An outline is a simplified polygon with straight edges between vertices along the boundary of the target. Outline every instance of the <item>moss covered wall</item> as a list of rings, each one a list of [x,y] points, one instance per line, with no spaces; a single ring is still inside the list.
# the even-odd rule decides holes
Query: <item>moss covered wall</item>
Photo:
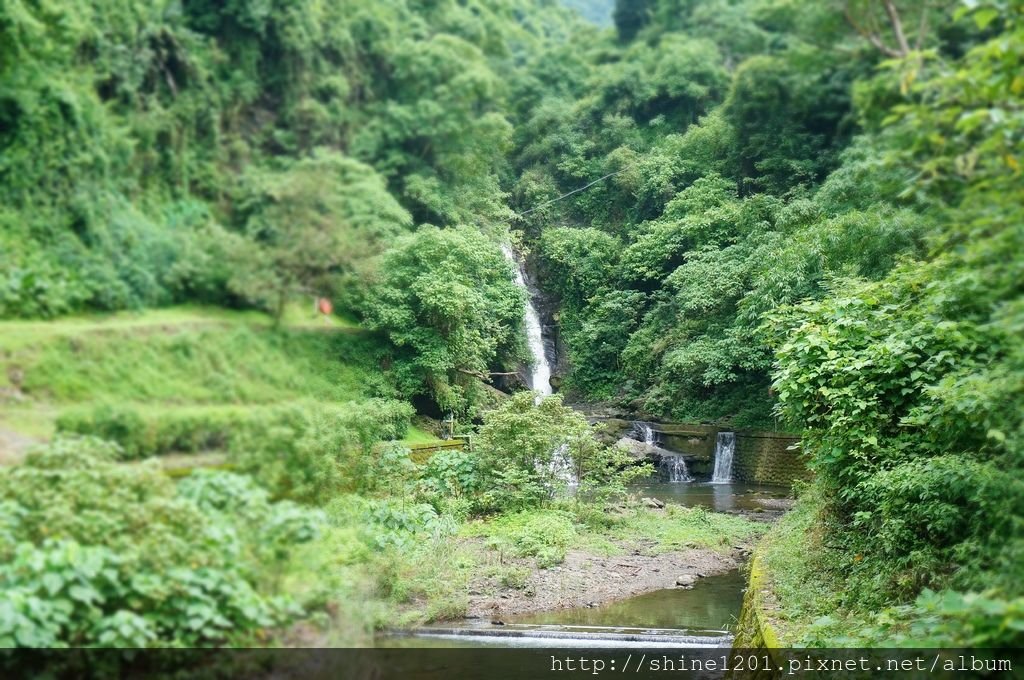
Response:
[[[774,598],[771,592],[770,580],[766,573],[760,559],[755,555],[750,564],[750,576],[737,627],[733,646],[733,650],[763,650],[776,661],[775,667],[782,666],[781,658],[776,658],[772,650],[780,649],[779,639],[766,613],[766,608],[773,606]],[[747,671],[739,674],[731,673],[727,674],[727,678],[743,677],[758,680],[767,680],[781,675],[773,670],[764,669],[756,672]]]
[[[713,460],[717,434],[721,429],[712,426],[684,423],[652,423],[654,430],[658,433],[661,444],[670,450],[685,454],[700,459]]]
[[[809,475],[809,471],[798,446],[799,437],[783,433],[760,431],[737,431],[733,466],[733,478],[739,481],[769,484],[790,485],[797,480],[806,479]]]

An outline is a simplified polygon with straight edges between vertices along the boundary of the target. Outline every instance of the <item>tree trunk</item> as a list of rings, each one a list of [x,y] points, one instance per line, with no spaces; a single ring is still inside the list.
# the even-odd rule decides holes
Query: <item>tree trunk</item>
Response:
[[[910,48],[903,30],[902,23],[897,10],[892,0],[883,0],[886,12],[889,18],[892,29],[897,41],[898,49],[902,56],[909,55]]]

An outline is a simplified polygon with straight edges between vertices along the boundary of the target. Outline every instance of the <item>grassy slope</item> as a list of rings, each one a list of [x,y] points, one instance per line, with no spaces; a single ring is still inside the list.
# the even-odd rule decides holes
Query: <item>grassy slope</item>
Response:
[[[376,364],[374,339],[348,320],[315,318],[306,308],[290,307],[280,328],[275,328],[271,318],[258,312],[192,307],[182,307],[133,313],[69,318],[52,321],[0,321],[0,460],[29,443],[52,435],[56,418],[66,410],[105,404],[128,404],[142,410],[185,411],[248,408],[291,402],[354,402],[389,391]],[[409,436],[421,442],[431,437],[416,429]]]
[[[813,494],[804,494],[794,508],[775,524],[757,548],[757,554],[772,590],[766,591],[767,605],[761,610],[782,645],[796,646],[828,644],[827,634],[842,635],[842,630],[830,631],[816,630],[816,623],[826,617],[837,615],[842,609],[846,585],[843,578],[829,563],[830,553],[834,548],[825,544],[824,537],[818,518],[820,500]],[[844,623],[848,630],[866,622],[855,615]]]

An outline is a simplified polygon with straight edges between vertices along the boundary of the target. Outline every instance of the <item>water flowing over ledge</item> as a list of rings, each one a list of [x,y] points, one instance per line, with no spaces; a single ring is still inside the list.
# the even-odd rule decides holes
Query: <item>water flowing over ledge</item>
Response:
[[[727,483],[732,480],[732,468],[735,449],[736,437],[735,432],[719,432],[717,435],[714,459],[714,469],[711,482],[716,484]]]
[[[502,245],[501,249],[506,258],[515,266],[515,283],[525,292],[525,326],[528,345],[532,360],[531,364],[530,387],[542,397],[550,395],[552,391],[550,382],[551,376],[551,367],[546,353],[540,316],[535,305],[533,293],[527,284],[523,264],[509,245]]]

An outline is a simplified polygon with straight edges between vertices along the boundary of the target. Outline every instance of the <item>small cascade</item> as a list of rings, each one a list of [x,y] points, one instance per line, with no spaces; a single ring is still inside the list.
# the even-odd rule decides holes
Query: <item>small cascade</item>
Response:
[[[675,453],[663,448],[659,433],[655,428],[655,424],[642,421],[634,421],[628,436],[632,439],[644,443],[647,448],[645,455],[657,462],[659,470],[671,482],[692,482],[693,478],[689,473],[685,459],[682,455]]]
[[[643,442],[649,446],[658,446],[658,440],[657,433],[650,423],[639,421],[634,421],[631,433],[632,438]]]
[[[660,468],[668,477],[670,482],[692,482],[693,478],[688,471],[685,460],[682,455],[663,455],[660,462]]]
[[[550,395],[552,391],[550,383],[551,371],[545,348],[541,323],[539,314],[533,302],[533,294],[527,284],[522,264],[508,245],[502,245],[502,251],[508,260],[515,265],[515,282],[526,294],[525,323],[528,345],[532,358],[530,387],[542,397]]]
[[[714,467],[712,483],[728,483],[732,481],[732,469],[735,446],[735,432],[718,432],[714,457]]]

